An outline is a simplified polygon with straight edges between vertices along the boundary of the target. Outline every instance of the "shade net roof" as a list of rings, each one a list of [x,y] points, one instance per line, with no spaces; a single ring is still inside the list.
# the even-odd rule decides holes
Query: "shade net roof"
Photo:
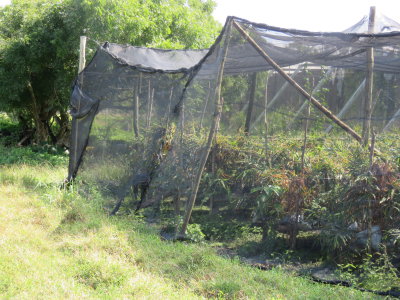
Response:
[[[400,221],[396,212],[388,219],[385,214],[395,200],[367,203],[364,195],[356,195],[351,181],[368,171],[374,179],[383,176],[392,183],[399,179],[393,169],[400,150],[397,137],[400,126],[400,61],[398,24],[386,18],[377,18],[376,34],[365,33],[366,18],[344,32],[313,32],[279,28],[230,17],[212,48],[203,50],[164,50],[106,43],[98,49],[92,60],[75,81],[71,99],[71,113],[73,117],[70,152],[69,179],[76,178],[88,184],[84,187],[93,194],[101,194],[105,206],[113,213],[131,213],[142,210],[150,218],[164,220],[169,227],[179,228],[182,220],[190,216],[212,234],[210,216],[218,216],[220,223],[236,222],[260,231],[276,229],[284,223],[287,228],[280,231],[288,234],[302,230],[327,228],[332,225],[331,215],[342,214],[338,226],[346,228],[356,220],[360,232],[367,227],[369,218],[381,230],[391,228]],[[376,135],[374,144],[392,165],[385,166],[377,162],[368,164],[369,152],[317,107],[310,105],[308,99],[287,81],[233,25],[233,21],[294,80],[317,99],[321,105],[361,136],[367,118]],[[371,114],[367,117],[364,112],[367,60],[367,49],[374,49],[374,80]],[[313,210],[317,199],[325,214],[316,214]],[[373,216],[367,214],[371,205],[377,210]],[[377,193],[375,199],[386,196]]]

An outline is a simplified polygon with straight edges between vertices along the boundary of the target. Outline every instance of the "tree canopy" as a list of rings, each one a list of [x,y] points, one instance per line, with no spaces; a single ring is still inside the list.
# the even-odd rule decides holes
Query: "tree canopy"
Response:
[[[13,0],[12,4],[0,9],[0,110],[14,115],[36,142],[46,142],[50,140],[55,143],[64,141],[67,135],[69,119],[67,112],[71,84],[77,72],[79,51],[79,35],[86,35],[93,41],[108,41],[163,48],[205,48],[210,46],[215,39],[221,26],[211,15],[215,5],[214,0],[62,0],[58,1],[48,0]],[[96,44],[89,44],[88,56],[92,55]]]

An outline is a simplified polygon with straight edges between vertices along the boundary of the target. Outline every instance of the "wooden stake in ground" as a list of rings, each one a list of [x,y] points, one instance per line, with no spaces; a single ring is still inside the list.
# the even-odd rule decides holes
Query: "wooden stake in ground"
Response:
[[[221,51],[219,56],[220,58],[220,62],[214,97],[215,101],[215,113],[214,113],[210,130],[208,137],[207,143],[203,151],[199,164],[198,171],[196,175],[191,194],[188,200],[186,213],[185,214],[181,230],[178,238],[184,237],[186,233],[187,227],[189,222],[196,198],[204,168],[211,148],[212,144],[217,132],[222,111],[223,100],[221,96],[221,89],[225,63],[229,45],[231,32],[232,22],[233,21],[229,20],[226,26],[226,30],[224,39]]]
[[[364,116],[363,120],[362,141],[363,145],[366,146],[368,145],[371,124],[372,108],[373,77],[374,59],[374,51],[373,47],[369,47],[366,52],[367,58],[366,87],[365,97],[364,104]],[[368,29],[369,34],[374,32],[375,18],[375,12],[376,10],[374,6],[370,8],[370,11]]]
[[[255,99],[255,95],[257,79],[257,72],[253,73],[250,79],[250,87],[249,102],[248,109],[246,117],[244,132],[245,134],[249,134],[250,132],[250,128],[252,113]]]

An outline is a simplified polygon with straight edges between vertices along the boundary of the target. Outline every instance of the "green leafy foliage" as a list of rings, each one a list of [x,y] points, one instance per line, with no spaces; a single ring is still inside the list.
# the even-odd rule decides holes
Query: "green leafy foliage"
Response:
[[[77,72],[79,49],[79,35],[86,35],[90,38],[87,51],[88,59],[93,55],[94,40],[127,43],[135,45],[168,48],[205,48],[211,46],[221,26],[211,16],[215,3],[211,0],[204,1],[198,0],[185,1],[181,0],[158,1],[120,0],[111,1],[71,0],[56,1],[44,0],[17,0],[0,10],[0,110],[16,115],[23,130],[34,129],[36,142],[48,142],[50,138],[53,143],[66,143],[69,119],[67,113],[71,84]]]
[[[400,288],[400,279],[398,271],[391,262],[387,254],[383,253],[384,254],[376,254],[373,256],[369,254],[364,257],[361,264],[356,265],[351,263],[338,265],[341,269],[341,277],[349,281],[353,286],[380,291],[386,291],[395,288]]]

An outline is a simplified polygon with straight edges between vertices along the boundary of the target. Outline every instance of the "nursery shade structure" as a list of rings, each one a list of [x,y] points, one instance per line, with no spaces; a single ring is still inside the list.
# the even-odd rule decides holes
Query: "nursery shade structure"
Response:
[[[341,120],[335,115],[345,105],[347,93],[351,95],[365,77],[367,49],[374,48],[374,71],[380,81],[376,88],[374,110],[371,118],[374,128],[381,130],[390,120],[393,131],[399,128],[398,120],[393,120],[396,111],[400,109],[393,83],[398,81],[400,69],[400,25],[386,17],[377,19],[378,33],[365,33],[362,28],[368,20],[364,19],[344,32],[313,32],[281,28],[255,23],[235,17],[229,17],[220,35],[210,49],[198,50],[164,50],[106,43],[98,49],[92,60],[75,81],[71,98],[71,115],[73,116],[69,170],[69,180],[78,176],[86,182],[92,182],[114,207],[112,212],[116,213],[122,203],[124,209],[151,207],[157,211],[163,203],[170,206],[174,214],[181,215],[184,209],[184,232],[196,200],[208,205],[212,212],[222,207],[241,207],[251,193],[252,184],[237,180],[230,183],[231,199],[224,195],[220,186],[211,192],[203,189],[207,181],[222,172],[227,180],[230,176],[221,164],[223,149],[218,148],[218,138],[224,136],[229,140],[241,133],[246,123],[247,138],[255,137],[260,141],[269,136],[295,135],[302,131],[304,118],[311,120],[310,130],[323,133],[327,127],[334,125],[339,135],[342,128],[359,142],[358,126],[364,121],[359,109],[348,110]],[[293,118],[303,105],[304,99],[309,100],[315,108],[306,116],[302,115],[293,125]],[[262,124],[250,126],[264,109],[269,125],[267,134]],[[330,93],[309,95],[321,79]],[[246,149],[246,142],[233,152],[242,160],[241,153],[255,153],[257,149]],[[266,102],[275,94],[280,94],[269,107]],[[280,88],[287,81],[291,84],[287,88]],[[324,75],[329,68],[329,79]]]

